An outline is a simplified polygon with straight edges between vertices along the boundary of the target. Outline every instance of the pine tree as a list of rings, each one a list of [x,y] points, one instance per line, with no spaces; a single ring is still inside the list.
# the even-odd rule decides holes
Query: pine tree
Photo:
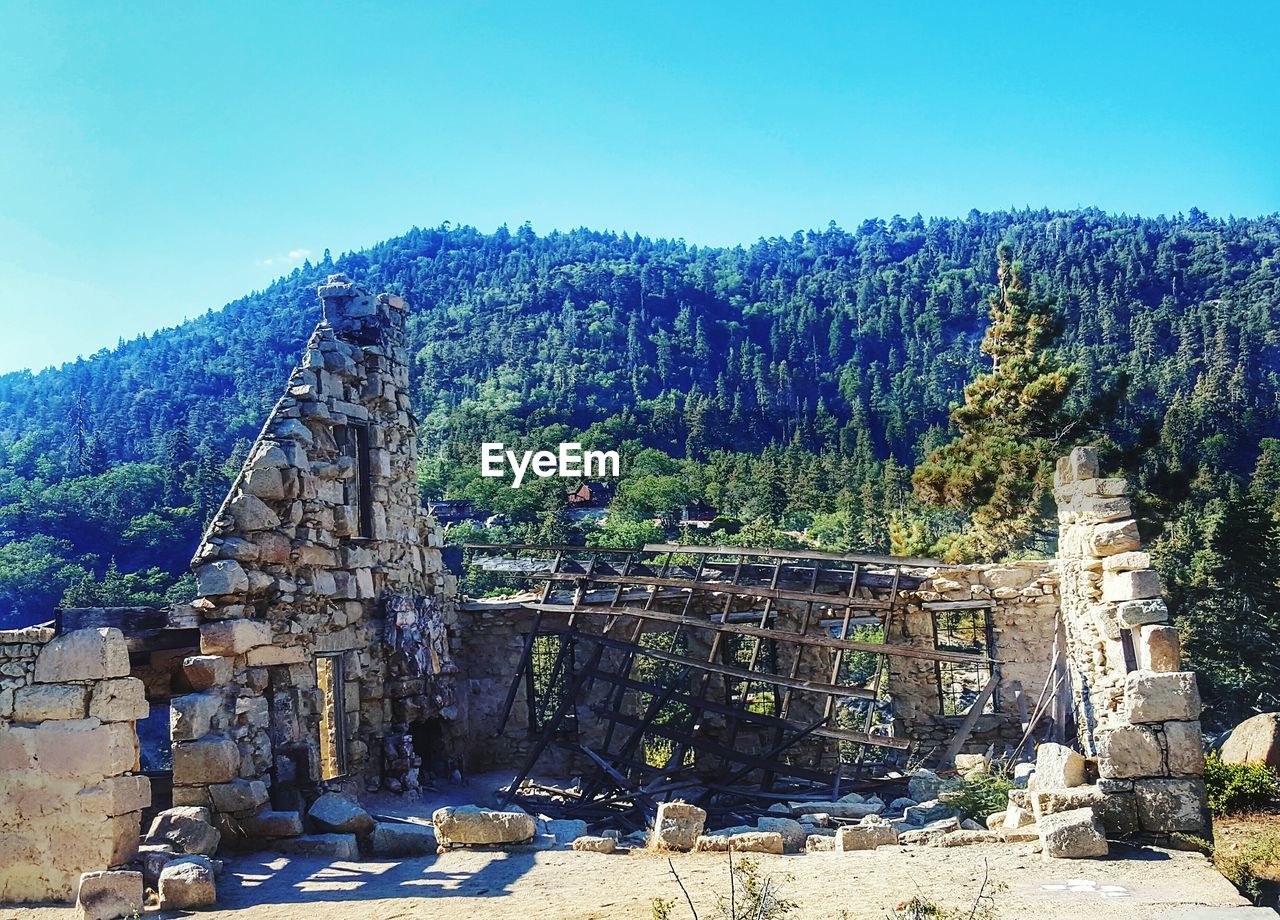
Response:
[[[951,541],[946,551],[950,558],[1001,558],[1027,550],[1036,534],[1037,521],[1045,514],[1051,487],[1051,461],[1070,444],[1064,440],[1074,430],[1061,411],[1075,369],[1063,367],[1049,347],[1056,335],[1051,303],[1032,300],[1021,263],[1011,261],[1011,248],[1003,243],[998,250],[998,293],[989,297],[989,325],[980,350],[992,359],[992,372],[980,375],[964,389],[964,401],[950,413],[959,436],[928,456],[912,476],[916,494],[924,503],[968,512],[972,519],[961,540]]]

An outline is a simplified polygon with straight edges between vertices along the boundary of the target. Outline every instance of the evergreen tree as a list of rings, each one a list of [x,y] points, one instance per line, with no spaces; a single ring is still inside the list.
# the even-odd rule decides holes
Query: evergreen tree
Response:
[[[989,298],[989,324],[980,350],[992,359],[991,372],[980,375],[964,389],[964,400],[950,415],[959,433],[954,440],[932,453],[916,470],[912,480],[918,498],[931,505],[962,510],[972,515],[962,540],[952,542],[945,552],[951,557],[1002,558],[1025,550],[1032,544],[1051,492],[1051,463],[1068,445],[1064,440],[1072,429],[1060,412],[1070,387],[1072,369],[1063,367],[1048,346],[1057,335],[1050,303],[1032,300],[1021,263],[1011,261],[1011,248],[1005,243],[998,248],[998,292]]]

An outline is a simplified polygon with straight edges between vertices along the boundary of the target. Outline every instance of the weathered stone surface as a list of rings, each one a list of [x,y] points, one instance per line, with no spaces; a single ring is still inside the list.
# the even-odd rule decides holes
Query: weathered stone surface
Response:
[[[1108,855],[1108,845],[1101,825],[1091,808],[1080,808],[1044,816],[1037,822],[1045,858],[1083,858]]]
[[[233,659],[218,655],[200,655],[184,658],[183,669],[188,681],[197,692],[226,684],[232,679]]]
[[[151,787],[150,778],[144,775],[110,776],[103,781],[102,786],[108,797],[108,813],[113,816],[127,815],[151,807]]]
[[[1171,626],[1155,625],[1144,625],[1141,629],[1138,646],[1139,665],[1142,669],[1158,672],[1175,672],[1180,670],[1180,639],[1177,629]]]
[[[89,716],[104,722],[136,721],[146,718],[151,710],[147,701],[144,682],[136,678],[126,677],[102,681],[95,685],[89,708]]]
[[[921,828],[910,830],[903,830],[902,827],[913,827],[905,824],[900,827],[895,823],[890,824],[899,832],[899,843],[903,845],[928,844],[944,834],[961,829],[959,819],[953,816],[948,818],[932,822]]]
[[[956,816],[957,813],[955,809],[936,800],[933,800],[906,808],[903,813],[903,820],[912,825],[920,827]]]
[[[180,785],[198,785],[229,782],[237,778],[240,764],[239,746],[229,739],[210,736],[197,741],[180,742],[173,745],[173,761],[174,783]]]
[[[277,811],[267,810],[245,819],[242,823],[246,833],[254,837],[267,837],[271,838],[300,836],[303,832],[302,821],[299,813],[295,811]]]
[[[285,854],[304,856],[318,856],[343,860],[356,860],[359,856],[356,836],[348,834],[312,834],[279,838],[273,842],[273,849]]]
[[[221,813],[234,814],[254,811],[268,802],[268,793],[264,782],[260,780],[252,780],[237,779],[229,783],[210,785],[209,790],[214,807]]]
[[[1082,785],[1085,779],[1085,760],[1082,755],[1060,744],[1047,742],[1039,745],[1037,751],[1035,776],[1038,788],[1047,789],[1069,788]]]
[[[164,868],[168,863],[181,856],[170,844],[144,844],[139,847],[138,862],[140,864],[145,887],[158,888],[159,877]]]
[[[536,832],[536,826],[532,816],[519,812],[504,812],[485,809],[474,806],[452,806],[439,809],[433,813],[432,819],[440,846],[446,847],[461,845],[494,845],[520,843],[533,838]]]
[[[616,849],[616,841],[613,837],[593,836],[583,836],[574,840],[571,845],[573,850],[582,852],[613,853]]]
[[[1120,571],[1131,571],[1151,569],[1151,558],[1149,552],[1131,551],[1109,556],[1103,562],[1103,572]]]
[[[265,645],[249,650],[245,656],[245,664],[250,667],[263,667],[306,664],[308,657],[306,651],[300,646]]]
[[[358,803],[349,798],[336,793],[324,793],[312,804],[308,812],[308,818],[318,831],[326,833],[365,835],[374,829],[374,820]]]
[[[557,845],[564,845],[571,844],[574,840],[587,834],[587,822],[576,819],[554,819],[545,821],[545,833],[553,837]]]
[[[1094,807],[1103,800],[1104,795],[1097,786],[1087,785],[1064,789],[1042,790],[1038,789],[1032,792],[1030,797],[1034,816],[1037,821],[1045,816],[1062,812]]]
[[[830,817],[851,818],[859,818],[882,813],[885,805],[879,801],[872,801],[858,802],[841,800],[830,802],[791,802],[790,812],[799,816],[810,814],[825,814]]]
[[[692,850],[705,825],[706,813],[702,808],[682,802],[676,801],[659,804],[650,844],[654,848],[677,850]]]
[[[19,722],[39,722],[50,719],[62,720],[83,719],[86,714],[87,687],[68,684],[36,684],[15,689],[13,700],[13,720]]]
[[[248,470],[242,486],[247,493],[265,500],[281,500],[287,497],[283,478],[280,469],[268,466],[257,466]]]
[[[193,741],[203,738],[215,727],[214,722],[222,710],[224,703],[222,696],[217,691],[184,695],[172,698],[170,705],[171,712],[170,735],[172,741]]]
[[[787,852],[796,852],[803,849],[806,838],[810,832],[796,820],[782,817],[760,817],[757,822],[757,826],[761,832],[767,833],[771,832],[780,834]]]
[[[1261,713],[1242,722],[1231,731],[1221,746],[1219,753],[1224,762],[1233,764],[1262,763],[1280,770],[1280,713]]]
[[[1160,737],[1154,728],[1143,725],[1124,725],[1109,732],[1099,733],[1098,742],[1098,769],[1101,776],[1110,779],[1121,779],[1159,776],[1164,774],[1165,753]]]
[[[840,852],[847,852],[859,850],[871,850],[883,845],[896,845],[899,841],[899,832],[889,824],[876,824],[844,825],[837,830],[835,849]]]
[[[1183,722],[1165,722],[1163,728],[1168,773],[1175,776],[1198,776],[1203,774],[1205,765],[1204,748],[1200,722],[1198,720]]]
[[[48,721],[39,724],[30,738],[19,734],[23,742],[34,741],[36,757],[41,774],[78,777],[82,784],[92,777],[105,777],[133,771],[137,764],[137,738],[132,726],[126,723],[103,725],[95,719]]]
[[[130,668],[127,646],[122,632],[115,628],[77,630],[58,637],[44,646],[37,656],[34,677],[36,683],[51,683],[98,680],[129,676]]]
[[[168,844],[179,852],[188,854],[211,855],[216,852],[221,835],[213,825],[212,815],[209,809],[196,807],[176,807],[159,812],[155,818],[147,835],[147,844]]]
[[[387,858],[434,854],[439,846],[433,828],[409,822],[400,822],[378,821],[375,826],[369,839],[370,850],[374,856]]]
[[[1201,711],[1201,704],[1194,672],[1165,672],[1135,671],[1127,674],[1124,691],[1125,711],[1128,720],[1133,723],[1147,723],[1167,721],[1190,721],[1198,719]]]
[[[1155,624],[1162,624],[1168,622],[1168,613],[1165,601],[1160,598],[1151,598],[1119,602],[1116,607],[1116,617],[1120,627],[1131,628]]]
[[[243,533],[275,529],[281,525],[280,518],[257,496],[241,492],[229,504],[229,509],[235,520],[237,529]]]
[[[908,782],[908,795],[918,803],[935,800],[942,786],[942,780],[937,774],[930,770],[924,768],[920,768],[913,771]]]
[[[144,904],[144,883],[142,873],[135,871],[113,870],[83,873],[80,877],[76,902],[76,920],[113,920],[129,917],[142,911]]]
[[[1141,542],[1136,522],[1132,520],[1125,520],[1100,524],[1093,527],[1088,539],[1089,548],[1094,556],[1105,557],[1140,549]]]
[[[1032,811],[1011,801],[1004,812],[998,814],[1003,815],[1002,828],[1006,830],[1014,830],[1034,824],[1035,818]]]
[[[979,844],[1004,842],[1002,836],[994,830],[986,830],[963,829],[943,834],[934,839],[929,845],[939,847],[955,847]]]
[[[1197,779],[1144,779],[1134,781],[1134,790],[1137,802],[1138,817],[1143,830],[1156,833],[1204,833],[1209,826],[1206,791],[1203,782]]]
[[[209,860],[198,857],[181,857],[168,863],[160,873],[158,886],[161,910],[194,910],[215,905],[217,899],[213,868]]]
[[[272,643],[272,634],[270,624],[265,621],[236,619],[208,622],[201,625],[200,645],[202,654],[234,656],[241,654],[252,648]]]
[[[835,851],[837,843],[837,837],[833,835],[815,834],[810,834],[806,840],[805,849],[805,853],[820,852],[830,852]]]
[[[1103,601],[1115,602],[1159,598],[1162,590],[1160,579],[1156,571],[1149,569],[1132,571],[1105,571],[1103,581]]]
[[[221,596],[242,594],[248,589],[248,578],[246,572],[238,562],[227,559],[221,559],[200,565],[195,571],[199,593],[203,596]]]
[[[729,839],[729,846],[733,852],[783,854],[786,848],[786,842],[783,835],[775,831],[761,831],[759,832],[748,832],[732,835]],[[803,849],[803,841],[796,849]]]

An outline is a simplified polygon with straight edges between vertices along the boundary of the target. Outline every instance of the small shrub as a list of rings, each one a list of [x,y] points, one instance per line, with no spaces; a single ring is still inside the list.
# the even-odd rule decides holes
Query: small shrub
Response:
[[[1212,856],[1214,865],[1220,873],[1239,888],[1243,894],[1256,904],[1260,901],[1262,870],[1280,865],[1280,833],[1269,829],[1240,847],[1215,847]]]
[[[1207,789],[1210,808],[1214,815],[1229,815],[1261,809],[1274,804],[1280,797],[1280,780],[1274,770],[1264,764],[1231,764],[1223,762],[1217,753],[1210,753],[1206,759],[1204,779]]]
[[[999,772],[974,774],[949,791],[946,797],[946,804],[958,810],[964,818],[974,819],[981,823],[992,813],[1004,810],[1008,805],[1008,794],[1013,785],[1009,777]]]

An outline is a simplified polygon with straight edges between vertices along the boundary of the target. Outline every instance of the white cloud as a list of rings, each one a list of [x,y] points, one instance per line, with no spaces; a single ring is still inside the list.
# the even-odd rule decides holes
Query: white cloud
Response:
[[[291,265],[299,263],[311,255],[311,250],[304,248],[296,248],[283,255],[277,255],[257,260],[257,264],[261,266],[282,265]]]

